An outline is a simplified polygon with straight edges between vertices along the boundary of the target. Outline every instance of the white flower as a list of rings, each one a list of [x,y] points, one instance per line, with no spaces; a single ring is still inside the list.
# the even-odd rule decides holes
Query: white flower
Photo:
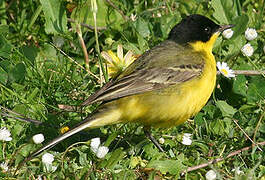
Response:
[[[33,140],[35,144],[39,144],[43,142],[44,140],[44,135],[42,134],[37,134],[33,136]]]
[[[250,41],[255,39],[257,37],[257,33],[255,29],[253,28],[247,28],[246,32],[245,30],[245,35],[246,39]]]
[[[91,138],[91,142],[90,145],[91,149],[94,153],[98,153],[97,152],[99,148],[100,142],[100,138],[93,138],[92,140]]]
[[[98,158],[102,158],[105,157],[106,153],[107,154],[109,150],[109,148],[105,146],[100,146],[100,138],[94,138],[90,140],[92,141],[91,142],[90,144],[91,150],[95,153]]]
[[[207,180],[212,180],[216,179],[217,175],[216,175],[215,171],[211,170],[209,170],[206,174],[205,176]]]
[[[192,139],[191,138],[192,134],[188,133],[184,133],[182,139],[182,144],[187,145],[191,145],[192,143]]]
[[[229,39],[231,38],[234,32],[234,31],[230,29],[227,29],[223,31],[222,34],[224,38]]]
[[[10,137],[11,135],[10,131],[5,127],[4,127],[0,129],[0,141],[11,141],[12,139],[12,137]]]
[[[3,162],[0,164],[0,168],[5,172],[7,172],[9,168],[7,162]]]
[[[57,166],[52,166],[52,172],[55,172],[57,170]]]
[[[49,153],[45,153],[42,157],[42,162],[45,164],[50,164],[51,165],[54,160],[54,156],[53,155]]]
[[[137,14],[133,15],[135,14],[131,14],[130,17],[130,18],[132,21],[136,21],[137,16],[135,15]]]
[[[104,156],[108,153],[109,149],[108,147],[104,146],[100,146],[98,149],[97,153],[96,151],[96,155],[99,159],[100,158],[106,157]]]
[[[235,168],[231,171],[235,171],[235,174],[239,175],[244,172],[240,170],[240,167],[237,167]]]
[[[220,73],[222,73],[225,77],[229,78],[231,77],[235,77],[234,71],[228,67],[227,63],[224,62],[220,63],[222,62],[217,62],[217,67]]]
[[[248,56],[252,56],[254,51],[254,49],[251,45],[251,44],[248,43],[244,45],[241,49],[242,53],[244,54],[242,55]]]
[[[160,12],[158,12],[157,15],[157,17],[161,17],[162,16]]]
[[[160,144],[164,144],[165,140],[162,136],[161,138],[158,139],[160,140],[158,140]]]
[[[54,166],[51,164],[44,163],[45,170],[48,172],[55,172],[57,170],[57,166]]]

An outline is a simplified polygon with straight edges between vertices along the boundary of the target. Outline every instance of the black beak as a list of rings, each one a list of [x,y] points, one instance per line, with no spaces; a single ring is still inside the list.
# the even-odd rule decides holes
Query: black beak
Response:
[[[234,27],[236,25],[231,24],[229,25],[221,25],[220,28],[218,28],[217,32],[221,32],[227,29]]]

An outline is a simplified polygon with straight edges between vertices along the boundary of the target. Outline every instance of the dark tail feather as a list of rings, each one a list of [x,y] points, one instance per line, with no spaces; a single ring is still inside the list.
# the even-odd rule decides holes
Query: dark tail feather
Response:
[[[90,117],[86,119],[80,124],[71,130],[60,136],[51,141],[38,150],[31,154],[28,160],[29,160],[38,155],[42,152],[46,150],[51,148],[60,142],[73,135],[87,128],[91,127],[91,123],[94,122],[95,119],[92,117],[91,119]]]
[[[38,150],[31,154],[28,160],[32,159],[33,157],[38,155],[42,152],[48,149],[49,149],[65,139],[85,129],[90,128],[90,129],[107,125],[119,123],[120,121],[120,112],[114,109],[110,109],[105,107],[101,107],[96,113],[91,116],[88,117],[82,122],[74,128],[73,129],[58,137],[53,140]]]
[[[74,128],[73,129],[58,137],[48,143],[41,148],[36,151],[30,155],[23,161],[17,166],[15,173],[16,175],[17,170],[21,168],[24,164],[32,159],[36,156],[43,152],[43,151],[47,150],[51,148],[60,142],[69,137],[87,128],[92,128],[97,127],[96,122],[98,119],[99,121],[101,120],[94,117],[94,116],[86,118],[83,122],[82,122]]]

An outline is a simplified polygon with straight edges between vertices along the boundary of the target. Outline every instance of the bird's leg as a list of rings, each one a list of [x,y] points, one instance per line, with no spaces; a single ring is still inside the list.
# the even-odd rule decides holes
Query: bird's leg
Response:
[[[154,145],[162,152],[164,152],[164,151],[156,139],[152,136],[150,131],[150,127],[144,127],[143,129],[146,136],[147,137],[151,140]]]

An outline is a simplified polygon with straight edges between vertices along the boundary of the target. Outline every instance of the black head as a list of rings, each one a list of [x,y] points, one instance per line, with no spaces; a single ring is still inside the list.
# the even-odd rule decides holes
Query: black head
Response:
[[[210,39],[212,35],[220,29],[220,26],[215,23],[209,19],[201,15],[195,14],[193,15],[187,16],[186,18],[182,19],[182,21],[173,28],[170,33],[168,39],[174,40],[176,42],[180,44],[191,42],[199,41],[206,42]]]

